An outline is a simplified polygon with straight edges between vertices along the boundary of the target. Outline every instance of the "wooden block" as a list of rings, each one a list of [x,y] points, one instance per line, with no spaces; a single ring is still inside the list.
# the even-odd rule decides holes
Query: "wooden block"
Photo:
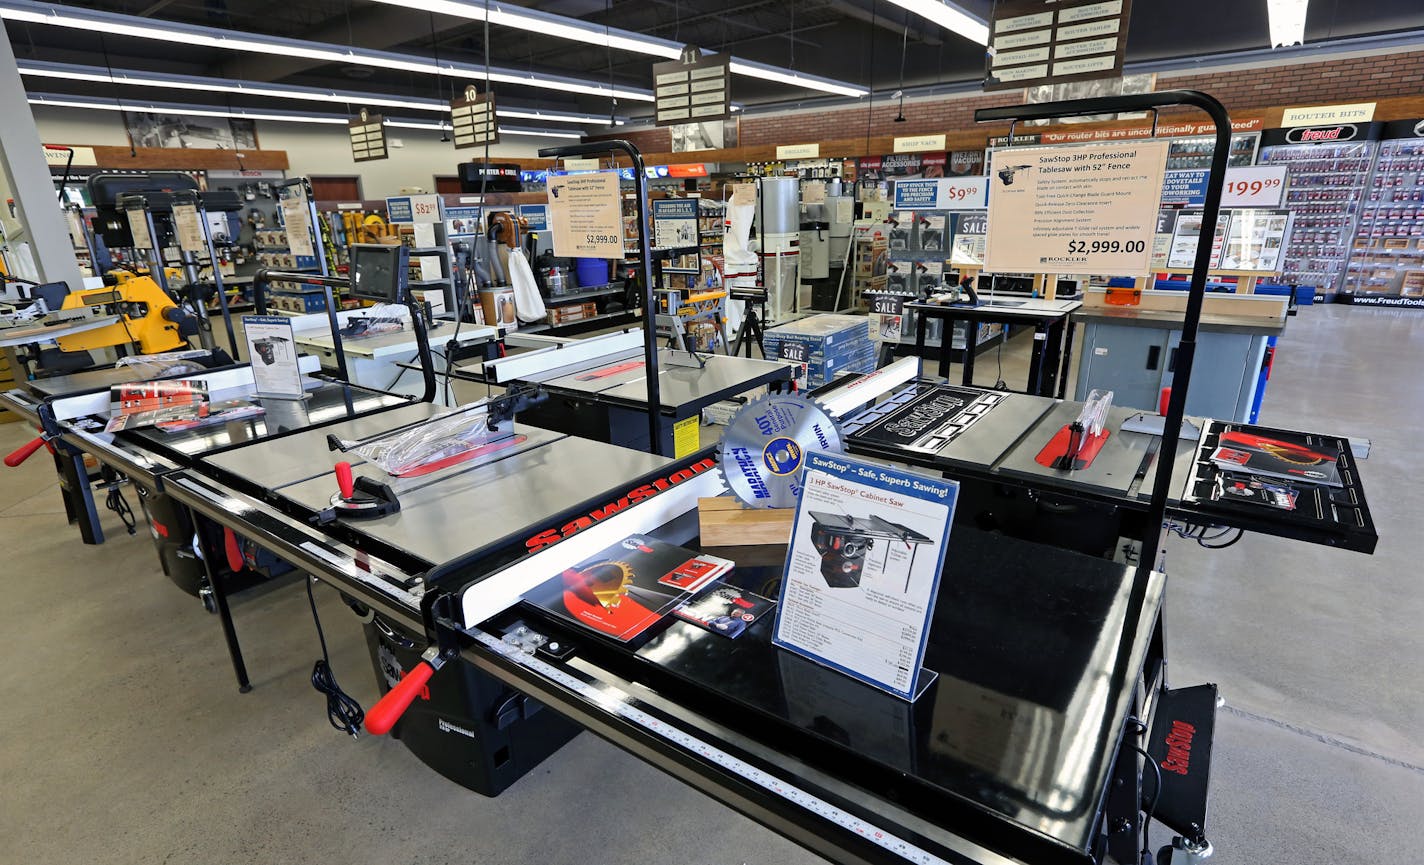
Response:
[[[705,547],[728,547],[789,544],[795,516],[794,509],[761,509],[748,507],[735,498],[729,497],[699,498],[699,513],[701,544]]]

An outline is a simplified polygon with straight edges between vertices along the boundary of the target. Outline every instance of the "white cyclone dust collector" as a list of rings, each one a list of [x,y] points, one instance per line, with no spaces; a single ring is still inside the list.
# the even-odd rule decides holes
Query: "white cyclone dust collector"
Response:
[[[767,294],[767,317],[771,323],[782,322],[798,309],[797,297],[800,229],[799,182],[797,177],[768,177],[759,182],[756,220],[764,286]]]

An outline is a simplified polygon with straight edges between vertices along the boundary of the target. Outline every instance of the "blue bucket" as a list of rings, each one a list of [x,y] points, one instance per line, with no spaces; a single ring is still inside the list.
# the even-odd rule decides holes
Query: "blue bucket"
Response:
[[[575,270],[578,286],[587,288],[606,285],[609,281],[609,265],[606,259],[580,257],[576,259]]]

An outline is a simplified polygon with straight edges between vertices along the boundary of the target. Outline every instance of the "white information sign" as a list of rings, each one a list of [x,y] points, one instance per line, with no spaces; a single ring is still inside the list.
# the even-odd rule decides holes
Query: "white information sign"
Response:
[[[598,172],[586,174],[550,176],[547,181],[550,225],[553,231],[553,246],[555,255],[563,257],[622,258],[624,254],[623,229],[619,191],[619,175],[615,172]]]
[[[283,316],[243,316],[242,320],[257,394],[261,396],[300,397],[304,392],[291,319]]]
[[[1164,139],[1097,146],[1017,147],[994,150],[989,178],[988,219],[985,268],[992,272],[1015,272],[1139,276],[1148,275],[1168,146]]]
[[[146,212],[141,209],[132,209],[124,211],[126,216],[135,248],[147,250],[153,249],[153,242],[149,228]]]
[[[305,196],[295,190],[289,196],[282,199],[280,205],[287,237],[288,248],[293,255],[299,257],[315,257],[315,250],[312,238],[312,227]]]
[[[807,451],[800,499],[783,579],[774,637],[774,643],[902,698],[913,700],[929,679],[920,674],[959,484],[834,454]],[[782,459],[785,450],[767,456],[768,460]]]
[[[207,251],[206,239],[196,206],[192,204],[173,204],[173,219],[179,248],[183,251],[197,254],[206,255]]]

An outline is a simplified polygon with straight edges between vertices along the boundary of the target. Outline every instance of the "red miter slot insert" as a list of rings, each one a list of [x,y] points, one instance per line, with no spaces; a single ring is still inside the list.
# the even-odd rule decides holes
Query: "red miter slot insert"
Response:
[[[1073,465],[1073,470],[1080,470],[1090,466],[1111,435],[1111,431],[1106,429],[1100,434],[1095,436],[1087,433],[1075,433],[1069,425],[1064,425],[1035,457],[1036,463],[1053,469],[1068,453],[1075,440],[1080,442]]]

